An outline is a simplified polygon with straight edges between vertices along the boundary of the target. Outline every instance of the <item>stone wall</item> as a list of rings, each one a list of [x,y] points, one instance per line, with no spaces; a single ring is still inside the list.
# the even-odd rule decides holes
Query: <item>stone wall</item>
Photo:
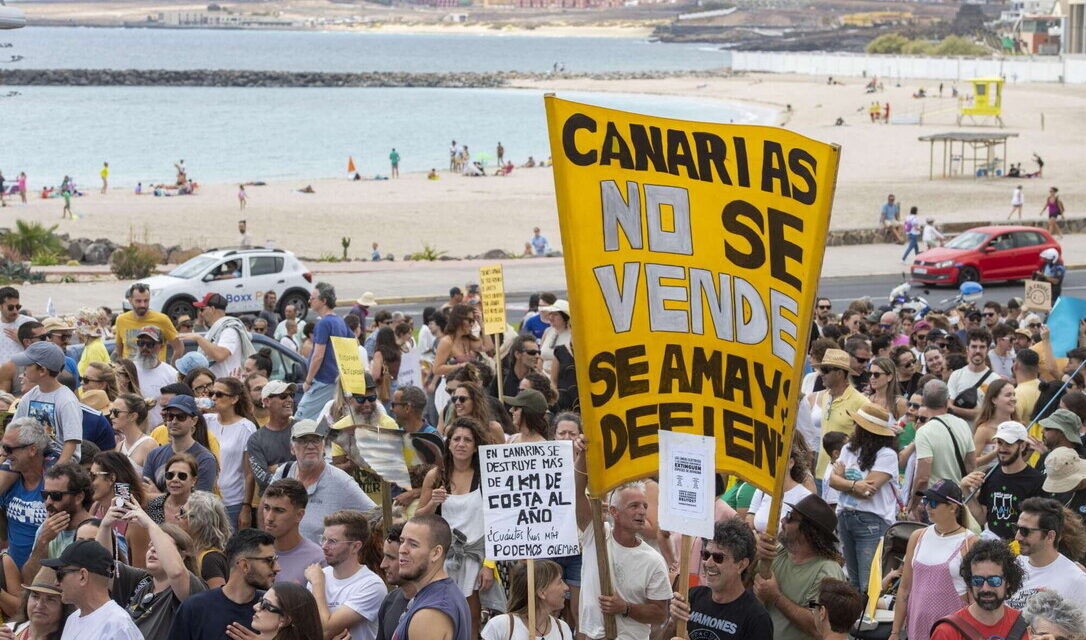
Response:
[[[838,246],[882,243],[886,242],[885,232],[882,228],[835,229],[828,232],[826,246]],[[939,229],[944,235],[951,237],[971,228],[990,225],[1001,225],[1010,224],[1042,228],[1046,227],[1047,219],[1008,220],[989,221],[951,222],[939,224]],[[1086,232],[1086,218],[1065,218],[1060,222],[1064,233],[1081,233]]]

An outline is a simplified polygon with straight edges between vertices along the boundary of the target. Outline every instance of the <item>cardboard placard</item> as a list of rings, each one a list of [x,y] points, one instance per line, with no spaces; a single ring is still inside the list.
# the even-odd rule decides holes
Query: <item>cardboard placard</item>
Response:
[[[330,341],[339,371],[341,387],[344,393],[360,395],[366,395],[366,387],[363,367],[359,353],[359,342],[354,338],[331,336]]]
[[[510,560],[557,557],[580,554],[575,505],[575,486],[572,441],[547,441],[535,443],[490,445],[479,447],[484,507],[486,558],[490,560]]]
[[[421,354],[416,350],[412,351],[401,355],[401,359],[400,366],[397,377],[398,387],[409,386],[422,387],[422,375]]]
[[[712,539],[714,526],[714,481],[716,444],[714,438],[678,432],[662,431],[658,433],[660,450],[658,521],[661,529],[686,535]]]
[[[819,275],[835,188],[840,148],[780,128],[684,121],[618,111],[549,97],[545,97],[570,308],[576,311],[571,326],[578,359],[577,375],[587,448],[589,493],[597,497],[624,483],[658,473],[659,431],[675,430],[715,437],[717,471],[734,473],[767,492],[776,492],[785,475]]]
[[[1027,310],[1044,311],[1051,311],[1053,302],[1052,299],[1052,287],[1051,283],[1044,281],[1026,281],[1025,285],[1022,308]]]
[[[507,325],[506,318],[503,272],[501,265],[492,265],[490,266],[480,267],[480,286],[482,302],[483,324],[483,330],[488,335],[503,334]]]

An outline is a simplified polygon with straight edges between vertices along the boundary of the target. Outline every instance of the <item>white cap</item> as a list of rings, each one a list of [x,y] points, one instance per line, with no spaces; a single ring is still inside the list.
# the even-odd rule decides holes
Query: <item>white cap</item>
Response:
[[[1001,440],[1006,443],[1011,444],[1021,441],[1025,441],[1029,438],[1026,428],[1018,422],[1014,421],[1007,421],[1000,424],[997,428],[995,438]]]
[[[1050,247],[1040,252],[1040,257],[1048,262],[1052,262],[1058,259],[1059,255],[1058,251],[1054,248]]]

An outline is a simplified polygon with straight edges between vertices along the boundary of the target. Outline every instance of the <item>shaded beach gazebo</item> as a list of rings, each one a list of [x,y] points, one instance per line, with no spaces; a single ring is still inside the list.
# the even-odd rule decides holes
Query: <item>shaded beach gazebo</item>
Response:
[[[959,131],[920,136],[917,140],[930,142],[929,179],[934,179],[935,154],[934,149],[937,142],[941,144],[941,178],[948,178],[957,175],[967,175],[976,178],[1007,174],[1007,138],[1019,136],[1015,132],[963,132]],[[971,168],[970,172],[966,172],[967,163]]]

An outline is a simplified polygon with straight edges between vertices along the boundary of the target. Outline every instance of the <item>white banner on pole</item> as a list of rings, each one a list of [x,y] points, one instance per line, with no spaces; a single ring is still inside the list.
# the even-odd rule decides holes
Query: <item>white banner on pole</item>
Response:
[[[510,560],[559,557],[580,554],[576,516],[572,441],[547,441],[545,442],[481,446],[479,450],[484,501],[484,517],[486,528],[485,553],[487,560]]]
[[[684,433],[660,430],[658,434],[660,455],[658,523],[661,529],[685,535],[711,538],[713,534],[714,520],[715,481],[713,477],[715,466],[715,438]]]

